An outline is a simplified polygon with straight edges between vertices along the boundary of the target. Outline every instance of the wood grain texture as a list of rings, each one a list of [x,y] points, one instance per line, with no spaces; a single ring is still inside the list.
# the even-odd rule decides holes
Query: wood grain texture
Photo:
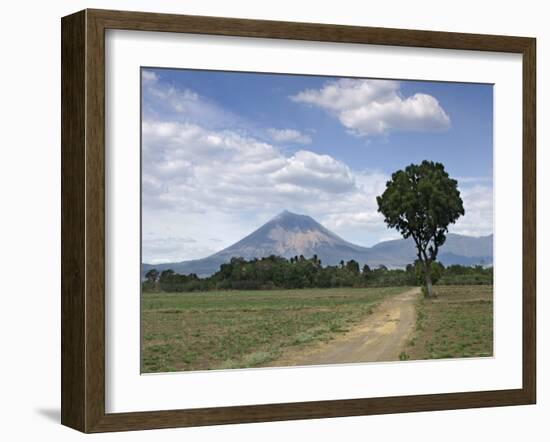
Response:
[[[530,399],[531,404],[536,402],[536,245],[536,107],[536,39],[531,39],[524,49],[523,54],[523,388]]]
[[[86,23],[86,103],[87,107],[86,120],[86,187],[85,191],[86,201],[86,315],[86,368],[87,403],[86,408],[86,432],[96,427],[105,414],[105,207],[105,69],[104,28],[101,22],[90,18],[90,13],[86,11],[87,18]]]
[[[385,28],[292,22],[227,18],[168,14],[101,10],[87,10],[94,18],[101,21],[106,29],[120,29],[234,36],[314,41],[402,46],[483,51],[515,52],[520,54],[530,39],[523,37],[443,32]]]
[[[62,79],[61,100],[62,104],[61,131],[62,148],[61,163],[61,211],[62,253],[61,274],[62,283],[61,310],[62,329],[61,336],[61,374],[62,378],[61,423],[81,430],[85,428],[85,409],[86,403],[84,374],[86,353],[85,338],[85,243],[85,195],[84,191],[85,163],[84,155],[85,147],[85,54],[83,50],[85,38],[85,12],[79,12],[63,19],[62,34],[62,67],[61,71]]]
[[[527,404],[535,403],[536,394],[536,326],[535,322],[536,262],[536,179],[535,136],[536,130],[535,71],[535,40],[531,38],[329,25],[114,11],[86,10],[64,18],[62,22],[62,369],[62,423],[84,432],[114,431],[345,416]],[[105,60],[104,35],[106,29],[118,29],[334,42],[521,53],[523,59],[523,388],[509,390],[344,400],[111,414],[105,414],[105,116]]]

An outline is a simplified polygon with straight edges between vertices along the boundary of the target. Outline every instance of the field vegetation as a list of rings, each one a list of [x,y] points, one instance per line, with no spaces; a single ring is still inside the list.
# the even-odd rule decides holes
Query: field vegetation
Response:
[[[378,303],[388,297],[404,291],[403,287],[357,288],[245,291],[215,291],[204,293],[144,293],[141,298],[142,320],[142,373],[155,372],[255,367],[268,365],[287,348],[297,349],[321,341],[328,341],[350,329],[353,325],[369,316]]]
[[[403,269],[393,270],[382,267],[370,269],[367,265],[360,269],[358,263],[352,260],[339,265],[323,267],[318,259],[268,257],[249,261],[235,257],[209,278],[200,278],[195,275],[180,275],[168,270],[162,272],[150,271],[143,285],[141,300],[141,367],[143,373],[192,370],[203,370],[268,366],[288,350],[294,351],[332,340],[369,316],[380,302],[413,286],[423,285],[424,272],[418,262]],[[416,328],[398,359],[448,358],[492,355],[493,336],[492,269],[479,266],[468,267],[456,265],[447,267],[433,262],[431,273],[435,297],[420,297],[416,307]]]
[[[417,305],[417,316],[416,329],[413,336],[402,354],[401,359],[431,359],[493,356],[493,287],[489,285],[476,285],[474,286],[436,286],[434,290],[437,298],[431,299],[421,298]]]

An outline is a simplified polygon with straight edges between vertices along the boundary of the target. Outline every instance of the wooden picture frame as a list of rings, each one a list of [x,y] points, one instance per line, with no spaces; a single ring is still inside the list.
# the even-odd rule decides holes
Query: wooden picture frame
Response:
[[[333,417],[528,404],[534,404],[536,399],[536,154],[536,41],[532,38],[302,23],[99,10],[86,10],[62,18],[62,322],[62,424],[84,432],[97,432]],[[522,55],[523,73],[523,246],[523,384],[519,389],[305,402],[109,414],[105,412],[105,151],[105,29],[153,31],[297,40],[516,53]]]

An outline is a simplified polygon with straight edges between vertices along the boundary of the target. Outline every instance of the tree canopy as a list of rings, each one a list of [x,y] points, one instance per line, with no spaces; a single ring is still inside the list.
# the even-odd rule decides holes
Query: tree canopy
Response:
[[[432,265],[436,260],[439,249],[445,242],[449,224],[455,223],[458,218],[465,213],[462,200],[457,185],[457,181],[451,178],[445,170],[443,164],[425,160],[420,165],[412,164],[403,169],[394,172],[382,195],[377,197],[378,211],[383,215],[387,225],[398,230],[404,238],[412,238],[417,248],[417,255],[424,268],[426,288],[428,297],[432,295],[432,283],[431,279]]]
[[[257,290],[314,288],[412,286],[424,283],[422,264],[418,261],[407,265],[406,269],[389,269],[384,266],[370,268],[366,263],[360,272],[357,272],[356,262],[352,259],[343,266],[322,266],[319,260],[314,257],[300,261],[298,257],[289,260],[281,257],[270,256],[265,258],[248,260],[236,257],[221,266],[219,271],[208,277],[201,278],[194,274],[182,275],[169,270],[161,272],[155,271],[156,279],[144,278],[142,285],[144,292],[185,292],[231,290]],[[432,281],[441,285],[474,284],[492,284],[493,278],[492,267],[452,265],[446,268],[438,262],[432,264]]]

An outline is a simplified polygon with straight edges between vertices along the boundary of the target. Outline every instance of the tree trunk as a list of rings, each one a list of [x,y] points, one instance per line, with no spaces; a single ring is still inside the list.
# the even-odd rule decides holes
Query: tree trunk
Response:
[[[431,261],[425,261],[424,263],[425,275],[426,291],[427,291],[426,297],[431,298],[433,293],[432,287],[431,266]]]
[[[432,284],[431,271],[429,270],[426,274],[426,280],[427,296],[428,298],[432,298],[433,293],[432,290]]]

